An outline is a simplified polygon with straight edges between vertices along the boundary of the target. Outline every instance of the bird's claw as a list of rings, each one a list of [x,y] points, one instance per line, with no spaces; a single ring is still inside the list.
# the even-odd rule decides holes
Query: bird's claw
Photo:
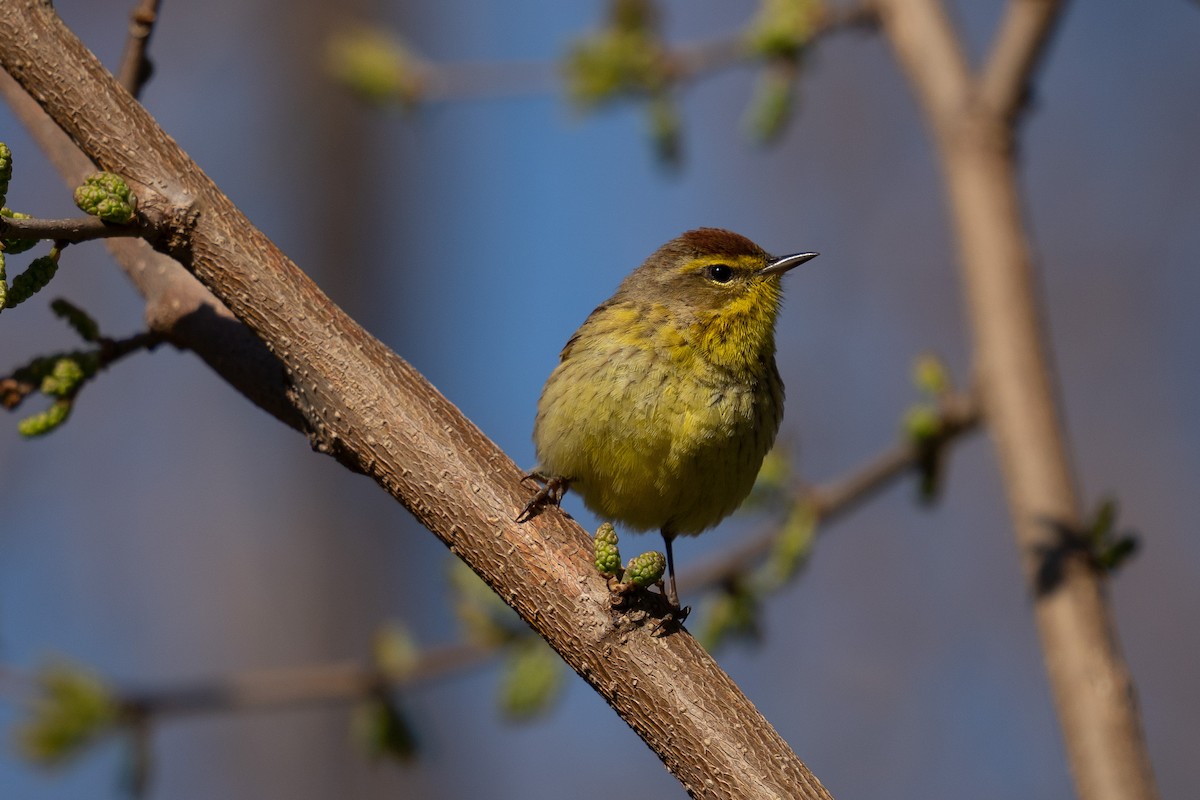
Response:
[[[655,626],[651,632],[653,636],[665,635],[672,632],[680,630],[691,611],[691,606],[685,606],[681,607],[676,605],[671,608],[667,613]]]
[[[538,515],[548,505],[559,506],[569,486],[569,479],[558,476],[547,476],[537,472],[531,472],[524,475],[520,481],[523,483],[532,479],[543,484],[525,506],[514,521],[519,524],[529,521]]]

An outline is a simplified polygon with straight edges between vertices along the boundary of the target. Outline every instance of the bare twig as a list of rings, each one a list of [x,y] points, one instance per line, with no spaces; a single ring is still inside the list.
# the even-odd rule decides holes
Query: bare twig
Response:
[[[1062,0],[1012,0],[1008,5],[1004,19],[978,83],[979,98],[988,108],[1009,116],[1016,114],[1025,103],[1030,78],[1046,49],[1046,45],[1061,14]]]
[[[131,14],[129,33],[118,74],[118,81],[135,97],[139,95],[141,89],[152,74],[153,66],[147,55],[149,41],[158,17],[159,0],[141,0],[138,6]]]
[[[858,507],[898,479],[918,467],[922,454],[921,448],[912,442],[901,442],[886,450],[849,474],[826,484],[798,489],[794,501],[811,507],[817,526],[823,526]],[[690,589],[720,585],[749,569],[771,550],[778,536],[777,526],[771,526],[735,547],[718,554],[702,564],[683,573],[680,583]],[[979,429],[982,421],[981,409],[972,394],[953,394],[942,399],[940,415],[940,430],[938,446],[946,446]]]
[[[136,223],[124,225],[110,224],[96,217],[88,216],[64,219],[19,219],[0,216],[0,237],[48,240],[59,242],[74,243],[106,238],[123,237],[139,237],[145,235],[146,229]]]
[[[122,692],[120,701],[123,706],[136,710],[139,716],[152,715],[157,718],[233,711],[274,709],[352,701],[366,698],[383,687],[408,688],[484,664],[498,649],[492,645],[467,643],[431,648],[422,652],[415,664],[401,675],[394,676],[355,662],[302,667],[247,671],[186,686],[177,686],[164,689]]]

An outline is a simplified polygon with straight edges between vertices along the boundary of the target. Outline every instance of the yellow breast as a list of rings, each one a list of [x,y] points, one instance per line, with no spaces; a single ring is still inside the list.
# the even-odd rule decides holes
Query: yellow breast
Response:
[[[767,322],[767,336],[756,341],[734,315],[724,328],[698,319],[682,328],[663,306],[611,306],[598,308],[564,350],[562,360],[548,381],[540,401],[534,435],[541,470],[566,477],[595,514],[637,530],[665,529],[678,534],[700,533],[735,511],[752,487],[763,458],[773,443],[782,416],[783,388],[773,359],[773,318]]]

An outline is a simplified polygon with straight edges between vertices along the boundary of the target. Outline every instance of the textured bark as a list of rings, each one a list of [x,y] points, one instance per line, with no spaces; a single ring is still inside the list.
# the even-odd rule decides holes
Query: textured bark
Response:
[[[956,231],[975,347],[981,403],[1000,458],[1016,539],[1035,602],[1034,608],[1049,677],[1079,797],[1089,800],[1149,800],[1157,795],[1129,674],[1117,643],[1102,573],[1095,567],[1082,540],[1081,511],[1059,411],[1037,280],[1027,242],[1013,150],[1014,130],[1034,70],[1063,4],[1052,0],[1012,0],[980,77],[973,77],[945,11],[937,0],[879,0],[884,27],[921,103],[938,147]]]
[[[286,397],[315,448],[372,477],[474,569],[598,691],[659,756],[692,796],[717,798],[830,797],[826,791],[728,677],[685,631],[655,639],[637,611],[614,620],[605,583],[593,570],[587,534],[555,510],[521,526],[511,522],[530,496],[515,465],[414,369],[357,325],[250,223],[60,22],[47,1],[0,0],[0,63],[99,168],[123,175],[139,195],[139,209],[165,226],[154,246],[186,267],[265,344],[284,369]]]

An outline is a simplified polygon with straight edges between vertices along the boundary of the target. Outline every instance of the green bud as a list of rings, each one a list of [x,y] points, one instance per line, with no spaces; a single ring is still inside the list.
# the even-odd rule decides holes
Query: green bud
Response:
[[[656,551],[650,551],[631,560],[626,568],[624,579],[627,583],[631,583],[640,587],[645,588],[657,583],[661,580],[666,568],[665,556],[661,553]]]
[[[71,412],[73,403],[70,399],[63,398],[57,400],[46,410],[40,413],[22,420],[18,424],[18,432],[27,439],[47,434],[65,422]]]
[[[136,197],[122,178],[112,173],[103,172],[90,175],[83,184],[75,189],[74,200],[77,206],[86,213],[98,217],[107,222],[122,224],[132,221],[135,215],[136,205]]]
[[[589,110],[622,96],[652,95],[666,87],[667,81],[661,44],[655,35],[641,28],[624,29],[612,28],[580,39],[572,44],[563,67],[570,97],[578,108]]]
[[[743,35],[746,49],[753,55],[764,59],[781,58],[793,59],[799,56],[803,49],[810,41],[824,12],[823,3],[818,0],[763,0],[758,13],[749,25]]]
[[[51,303],[51,309],[55,315],[65,320],[85,342],[96,342],[100,337],[98,325],[85,311],[64,299],[58,298]]]
[[[0,206],[3,206],[5,201],[12,175],[12,154],[10,149],[6,143],[0,141]]]
[[[937,436],[941,430],[941,419],[936,409],[926,405],[916,405],[907,411],[904,418],[904,429],[910,439],[917,442],[928,442]]]
[[[39,240],[27,238],[5,238],[0,240],[0,250],[12,254],[16,254],[24,252],[32,248],[37,244]],[[12,219],[31,219],[32,215],[13,211],[6,207],[0,207],[0,216],[6,217]]]
[[[333,77],[368,102],[381,103],[398,101],[407,106],[415,105],[424,90],[424,68],[419,59],[397,39],[375,29],[362,27],[345,31],[331,38],[326,51],[326,67]]]
[[[929,354],[924,354],[916,359],[913,369],[913,377],[914,385],[921,391],[931,396],[936,397],[950,390],[952,386],[948,371],[943,361],[935,355]]]
[[[619,551],[617,534],[612,524],[606,522],[601,525],[594,536],[594,557],[596,568],[603,576],[620,576],[622,572],[621,557]]]
[[[47,285],[55,274],[58,268],[58,250],[54,249],[50,255],[40,257],[31,262],[24,272],[14,278],[8,290],[5,307],[12,308],[27,300]]]
[[[44,668],[37,677],[40,691],[29,711],[28,719],[16,730],[18,747],[25,758],[40,765],[51,766],[62,764],[80,753],[116,726],[119,715],[119,706],[108,686],[98,677],[78,667],[61,664]]]
[[[69,356],[57,359],[50,374],[43,379],[39,390],[44,394],[60,398],[72,396],[87,376],[81,363],[73,357]]]

